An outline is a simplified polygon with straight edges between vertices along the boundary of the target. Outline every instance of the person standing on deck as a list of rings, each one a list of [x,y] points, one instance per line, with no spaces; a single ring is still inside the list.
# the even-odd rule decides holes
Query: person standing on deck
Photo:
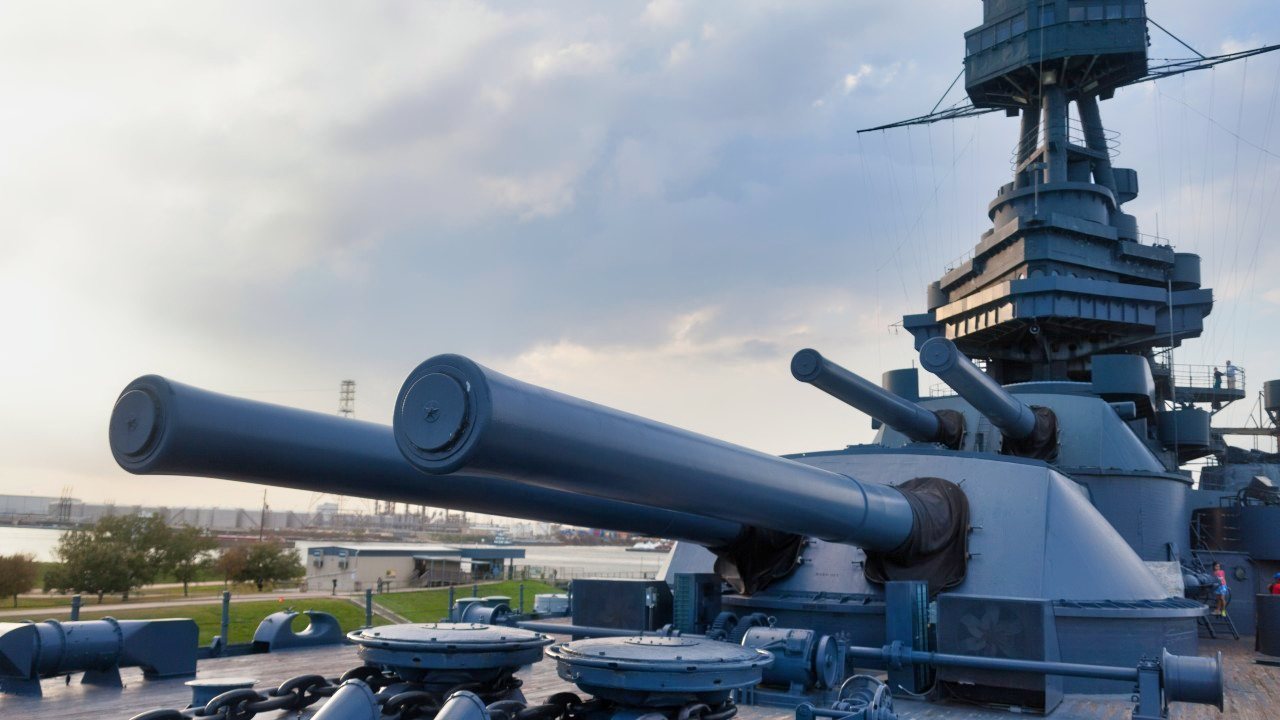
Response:
[[[1234,389],[1236,384],[1237,369],[1230,360],[1227,360],[1225,366],[1225,374],[1227,382],[1227,389]]]
[[[1220,563],[1214,561],[1213,568],[1213,575],[1218,583],[1214,591],[1216,598],[1216,603],[1215,614],[1224,617],[1226,616],[1226,610],[1229,594],[1229,590],[1223,569]]]

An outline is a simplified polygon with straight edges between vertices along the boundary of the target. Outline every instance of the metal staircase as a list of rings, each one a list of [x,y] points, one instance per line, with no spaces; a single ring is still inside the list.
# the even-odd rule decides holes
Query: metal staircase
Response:
[[[1240,639],[1239,633],[1230,616],[1230,595],[1224,616],[1216,614],[1216,597],[1211,589],[1206,589],[1196,598],[1207,605],[1211,611],[1208,615],[1198,618],[1198,626],[1206,631],[1209,637],[1214,639],[1229,634],[1236,640]],[[1207,542],[1198,520],[1192,524],[1192,531],[1197,548],[1192,550],[1193,566],[1197,572],[1211,574],[1210,568],[1217,560]]]

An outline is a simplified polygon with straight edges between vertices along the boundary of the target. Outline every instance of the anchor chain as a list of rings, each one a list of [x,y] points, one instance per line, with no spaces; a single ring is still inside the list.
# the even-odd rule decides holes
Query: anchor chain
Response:
[[[595,698],[584,701],[574,693],[562,692],[551,695],[545,703],[531,705],[521,701],[507,699],[523,682],[507,672],[488,683],[463,683],[441,691],[427,690],[419,683],[406,683],[393,675],[371,666],[359,666],[336,678],[327,678],[314,674],[297,676],[284,681],[277,687],[262,691],[245,688],[231,690],[214,697],[204,706],[181,710],[157,709],[135,715],[129,720],[250,720],[260,713],[276,711],[298,712],[334,694],[343,683],[349,680],[359,680],[369,686],[385,720],[411,720],[434,717],[451,695],[459,691],[471,691],[484,701],[492,720],[582,720],[607,714],[611,709],[622,709],[611,701]],[[664,713],[675,720],[729,720],[737,714],[736,704],[730,699],[716,705],[694,702]]]
[[[334,694],[343,683],[349,680],[358,680],[369,686],[385,720],[412,720],[434,716],[446,699],[455,692],[464,690],[474,693],[486,702],[501,703],[502,699],[521,686],[523,682],[507,671],[491,682],[458,684],[441,691],[428,690],[419,683],[406,682],[392,674],[372,666],[358,666],[333,679],[316,674],[300,675],[286,680],[276,687],[261,691],[248,688],[234,689],[216,696],[203,706],[184,709],[155,709],[132,716],[129,720],[250,720],[260,713],[276,711],[298,712]]]
[[[592,698],[584,702],[576,694],[563,692],[551,696],[544,704],[534,705],[508,700],[488,704],[486,708],[492,720],[582,720],[593,717],[608,717],[612,710],[623,710],[622,706],[607,700]],[[729,720],[737,714],[737,705],[730,699],[713,706],[694,701],[679,708],[663,708],[661,713],[674,720]],[[651,711],[657,715],[656,708]]]

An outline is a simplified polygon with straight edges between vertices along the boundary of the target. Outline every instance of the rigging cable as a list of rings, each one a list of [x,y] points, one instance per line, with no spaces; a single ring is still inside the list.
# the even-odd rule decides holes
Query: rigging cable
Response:
[[[865,147],[860,133],[854,133],[858,143],[859,160],[862,170],[864,192],[863,196],[864,200],[871,199],[870,175],[867,169]],[[879,284],[880,280],[879,273],[875,273],[873,290],[875,301],[876,322],[879,327],[883,303]],[[877,367],[884,367],[881,361],[882,345],[883,339],[878,339],[876,344],[877,360]]]
[[[1242,279],[1239,273],[1239,255],[1241,234],[1240,207],[1238,187],[1239,173],[1240,133],[1242,126],[1244,111],[1245,90],[1247,86],[1248,59],[1244,60],[1237,114],[1236,136],[1233,161],[1233,176],[1228,217],[1232,228],[1232,242],[1233,250],[1229,280],[1236,293],[1227,327],[1231,338],[1230,349],[1232,357],[1236,356],[1236,340],[1237,336],[1236,311],[1239,305],[1239,292],[1242,288]]]
[[[1161,121],[1162,111],[1160,103],[1161,95],[1156,87],[1154,122],[1156,130],[1157,166],[1157,171],[1159,178],[1159,213],[1168,216],[1166,201],[1166,188],[1164,162],[1165,151],[1163,125]],[[1160,235],[1157,223],[1156,235],[1158,240]],[[1153,84],[1158,86],[1158,82]]]
[[[927,225],[922,226],[923,242],[913,242],[910,246],[912,250],[911,257],[915,272],[913,280],[918,286],[923,283],[926,276],[922,255],[927,253],[928,238],[926,233]],[[913,128],[907,128],[906,134],[909,164],[911,168],[912,191],[914,199],[918,202],[920,197],[918,174],[918,165],[914,156]]]
[[[1189,50],[1197,55],[1201,59],[1207,59],[1206,56],[1195,49],[1165,28],[1148,15],[1147,20],[1170,37]]]
[[[958,81],[963,75],[966,69],[962,66],[960,71],[956,76],[932,109],[929,114],[933,114],[947,97]]]
[[[1272,197],[1269,202],[1259,207],[1257,231],[1250,261],[1247,267],[1243,296],[1250,299],[1251,308],[1258,267],[1258,259],[1262,237],[1272,210],[1280,193],[1280,183],[1272,183]],[[1277,103],[1280,98],[1280,64],[1276,72],[1263,135],[1264,142],[1270,137],[1276,113]],[[1262,171],[1264,159],[1268,160],[1274,156],[1267,154],[1260,157],[1255,170],[1253,190],[1261,192],[1264,185],[1260,180],[1260,176],[1266,177]],[[1247,335],[1245,343],[1247,349],[1253,335]]]
[[[942,204],[940,201],[934,203],[934,214],[935,220],[932,224],[933,228],[933,249],[929,256],[934,258],[943,256],[942,248],[944,244],[942,234],[939,225],[943,222],[941,210]],[[926,126],[932,182],[937,186],[937,170],[931,126]],[[927,285],[928,279],[924,277],[919,285]]]
[[[886,151],[882,157],[888,168],[889,189],[894,231],[897,242],[886,262],[892,262],[900,280],[904,301],[909,299],[906,285],[902,270],[902,263],[898,257],[907,239],[902,231],[900,222],[902,202],[899,195],[894,163],[889,161],[890,153],[888,136],[882,132],[882,138],[884,138]]]
[[[933,189],[931,200],[936,200],[941,185],[953,176],[960,161],[967,152],[970,146],[974,145],[975,140],[978,136],[976,122],[975,128],[969,140],[961,149],[959,155],[954,158],[946,174]],[[900,248],[903,240],[900,236],[899,246],[892,251],[890,258],[886,260],[876,267],[877,272],[882,271]],[[918,226],[922,219],[924,211],[922,210],[908,230],[908,236]]]

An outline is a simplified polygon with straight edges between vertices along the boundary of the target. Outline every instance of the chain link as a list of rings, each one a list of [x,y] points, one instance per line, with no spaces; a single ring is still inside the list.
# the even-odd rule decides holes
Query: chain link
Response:
[[[234,689],[216,696],[203,706],[183,710],[167,709],[150,710],[133,716],[130,720],[250,720],[260,713],[279,711],[301,711],[325,698],[331,697],[344,682],[354,679],[366,683],[375,694],[375,700],[383,707],[382,715],[400,720],[408,720],[434,715],[441,705],[441,699],[437,694],[416,688],[409,682],[408,688],[395,693],[378,692],[384,688],[404,683],[397,677],[373,666],[357,666],[339,677],[330,679],[318,674],[301,675],[286,680],[279,685],[264,692],[246,688]],[[520,681],[507,675],[475,689],[478,695],[494,697],[519,687]]]
[[[381,712],[385,715],[396,715],[403,720],[414,718],[433,716],[441,707],[439,699],[432,693],[419,690],[408,690],[394,695],[387,699]]]
[[[550,697],[545,703],[538,705],[528,705],[522,702],[511,700],[489,703],[486,708],[493,720],[581,720],[621,709],[616,703],[598,698],[591,698],[584,702],[575,693],[561,692]],[[663,710],[660,714],[680,720],[729,720],[737,714],[737,707],[732,700],[727,700],[713,707],[696,701],[677,709]]]
[[[432,692],[412,683],[405,683],[394,675],[372,666],[358,666],[333,679],[316,674],[295,676],[264,692],[246,688],[233,689],[214,697],[206,705],[185,710],[163,709],[151,710],[132,716],[129,720],[250,720],[260,713],[279,711],[298,712],[334,694],[345,681],[358,680],[371,687],[384,719],[404,720],[434,717],[448,698],[458,691],[471,691],[485,702],[493,720],[579,720],[616,706],[612,702],[596,698],[584,701],[572,692],[558,692],[541,704],[532,705],[508,698],[523,685],[510,671],[486,683],[461,683],[441,692]],[[700,703],[691,703],[679,709],[675,716],[676,720],[730,720],[738,711],[731,699],[713,707]],[[383,690],[398,684],[401,689]]]

